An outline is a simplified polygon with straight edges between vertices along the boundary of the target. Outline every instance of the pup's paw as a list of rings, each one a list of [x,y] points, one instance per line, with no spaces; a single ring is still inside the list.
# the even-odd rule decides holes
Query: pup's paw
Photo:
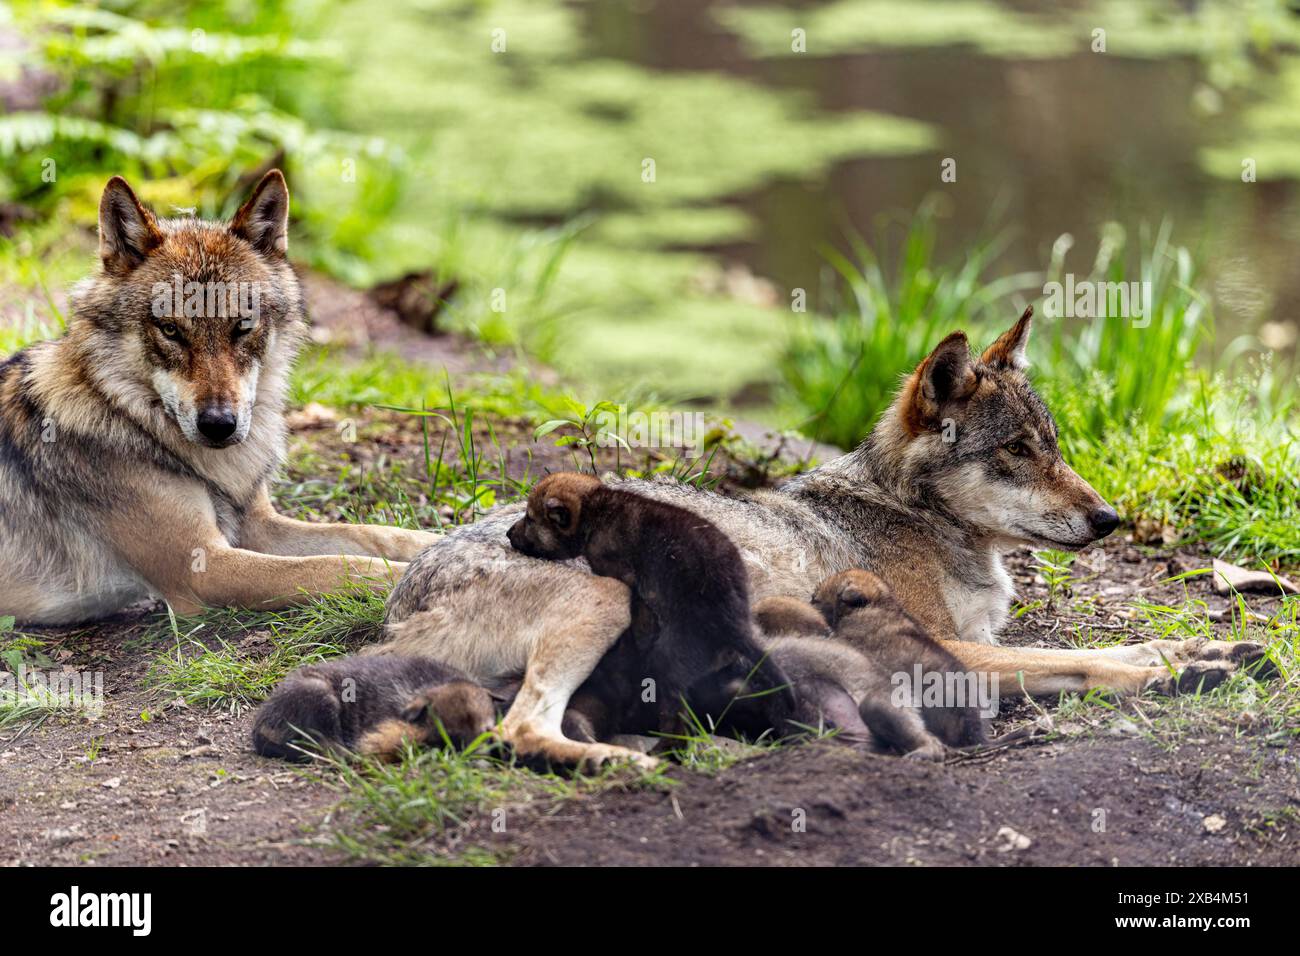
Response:
[[[946,753],[944,746],[939,741],[935,740],[924,743],[915,749],[904,754],[905,759],[909,759],[921,761],[941,762],[945,759]]]

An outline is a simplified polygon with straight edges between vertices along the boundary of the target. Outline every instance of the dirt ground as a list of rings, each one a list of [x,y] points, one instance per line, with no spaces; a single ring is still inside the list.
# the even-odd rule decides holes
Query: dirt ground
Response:
[[[1060,721],[1061,738],[938,766],[862,753],[827,741],[785,747],[740,763],[712,777],[676,769],[668,791],[607,792],[563,802],[530,804],[506,820],[505,833],[494,832],[487,814],[469,819],[460,845],[481,847],[515,864],[715,865],[720,864],[1294,864],[1300,814],[1300,748],[1227,727],[1162,747],[1134,732],[1130,722],[1119,717],[1098,729]],[[143,614],[63,638],[49,634],[46,652],[65,665],[105,673],[105,711],[97,721],[52,717],[36,727],[0,728],[0,864],[316,864],[339,861],[327,845],[336,795],[317,778],[250,753],[251,712],[235,715],[167,702],[143,686],[148,665],[166,647],[142,641]],[[1101,597],[1113,610],[1087,620],[1102,624],[1125,622],[1124,602],[1141,593],[1151,600],[1179,600],[1184,586],[1157,583],[1175,569],[1207,560],[1188,551],[1146,557],[1125,541],[1116,541],[1083,557],[1104,570],[1075,587],[1074,598]],[[1054,644],[1076,615],[1059,605],[1027,612],[1011,629],[1008,642]],[[1047,588],[1023,559],[1013,568],[1024,599],[1044,599]],[[1203,577],[1186,586],[1214,609],[1226,606]],[[1005,714],[1012,723],[1031,714],[1023,704]]]

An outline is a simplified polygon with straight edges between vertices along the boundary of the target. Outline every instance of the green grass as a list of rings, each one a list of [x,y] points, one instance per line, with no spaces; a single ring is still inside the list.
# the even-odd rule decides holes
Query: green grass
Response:
[[[460,752],[453,747],[406,749],[398,762],[324,760],[319,771],[321,781],[341,794],[330,835],[335,848],[355,860],[382,865],[489,865],[502,860],[490,847],[460,848],[460,844],[474,833],[483,836],[502,831],[507,836],[521,825],[519,814],[534,806],[546,806],[582,795],[617,789],[665,788],[673,785],[662,767],[650,772],[626,766],[612,766],[593,776],[565,776],[528,770],[496,755],[484,738]]]
[[[1066,459],[1115,506],[1127,523],[1140,527],[1172,527],[1178,540],[1203,544],[1215,554],[1246,562],[1262,559],[1291,566],[1300,562],[1300,452],[1290,407],[1267,408],[1259,399],[1262,390],[1249,377],[1235,380],[1192,371],[1184,375],[1184,403],[1157,425],[1110,423],[1094,434],[1078,423],[1090,420],[1092,396],[1077,391],[1048,390],[1051,405],[1061,425]]]
[[[173,649],[156,657],[145,682],[167,697],[237,713],[262,701],[276,684],[297,668],[343,654],[376,637],[383,617],[384,595],[357,586],[285,611],[265,612],[212,609],[191,617],[160,616],[145,639],[161,642],[170,636]]]
[[[1122,700],[1099,690],[1086,695],[1062,695],[1055,717],[1059,724],[1077,722],[1094,730],[1106,727],[1114,716],[1132,717],[1140,733],[1166,749],[1184,745],[1191,739],[1215,736],[1250,739],[1265,746],[1287,746],[1300,736],[1300,596],[1284,597],[1269,614],[1260,612],[1245,596],[1237,594],[1229,603],[1229,614],[1224,622],[1213,619],[1206,601],[1188,596],[1176,603],[1158,603],[1139,599],[1131,603],[1137,617],[1133,630],[1143,639],[1185,639],[1201,638],[1234,641],[1249,640],[1265,645],[1277,676],[1263,679],[1243,668],[1213,690],[1167,697],[1152,694]]]
[[[828,249],[825,254],[843,282],[843,305],[831,316],[811,314],[796,323],[781,368],[792,403],[791,413],[801,418],[800,427],[814,437],[850,449],[862,439],[891,400],[901,380],[938,341],[955,329],[965,329],[975,345],[1013,322],[1019,311],[1008,297],[1042,285],[1035,276],[1013,276],[994,281],[987,278],[1001,250],[1004,239],[992,238],[977,242],[955,263],[935,260],[939,225],[935,201],[926,201],[908,223],[890,267],[880,250],[893,244],[883,230],[874,247],[857,235],[849,235],[853,259]]]

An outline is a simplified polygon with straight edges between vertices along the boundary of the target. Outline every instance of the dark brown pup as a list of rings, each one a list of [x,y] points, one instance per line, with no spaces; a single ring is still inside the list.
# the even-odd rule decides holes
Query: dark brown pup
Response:
[[[313,751],[333,753],[353,752],[384,756],[394,755],[405,741],[438,745],[445,735],[458,747],[464,746],[495,726],[496,714],[493,695],[455,669],[429,658],[392,655],[350,656],[299,669],[279,685],[257,712],[252,734],[254,749],[265,756],[298,761],[309,759]]]
[[[707,520],[676,506],[603,485],[593,476],[562,472],[543,479],[529,495],[526,513],[507,533],[512,546],[526,555],[558,561],[583,556],[595,574],[617,578],[633,591],[632,624],[575,695],[571,707],[591,716],[594,732],[603,738],[614,733],[678,732],[683,699],[699,717],[721,718],[729,702],[718,699],[716,688],[742,686],[771,726],[783,726],[795,707],[795,696],[785,675],[766,656],[753,637],[747,576],[740,554],[728,538]]]

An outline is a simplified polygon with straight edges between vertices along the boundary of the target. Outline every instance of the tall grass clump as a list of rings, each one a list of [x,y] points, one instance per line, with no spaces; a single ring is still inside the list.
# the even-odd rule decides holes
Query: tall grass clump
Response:
[[[825,254],[843,285],[842,306],[830,317],[813,315],[796,325],[782,365],[783,377],[803,417],[802,430],[821,440],[849,448],[860,441],[889,402],[901,376],[947,333],[961,327],[977,340],[999,323],[1008,324],[1015,319],[1015,306],[1008,301],[1011,294],[1038,286],[1038,275],[1014,275],[995,281],[985,278],[1006,244],[1004,235],[979,241],[954,263],[936,261],[938,230],[935,202],[926,201],[908,225],[892,270],[875,250],[857,234],[848,235],[851,258],[831,249]]]
[[[1142,226],[1135,274],[1125,266],[1126,235],[1115,222],[1105,226],[1091,273],[1073,278],[1076,287],[1085,282],[1105,296],[1120,289],[1137,292],[1128,298],[1127,315],[1111,314],[1113,303],[1107,303],[1104,316],[1072,318],[1051,314],[1051,308],[1039,309],[1038,332],[1031,354],[1042,364],[1043,377],[1060,382],[1062,387],[1083,389],[1090,397],[1083,415],[1071,420],[1068,438],[1099,434],[1114,424],[1159,426],[1178,402],[1189,401],[1193,391],[1187,387],[1192,365],[1203,345],[1213,340],[1214,328],[1208,297],[1198,289],[1198,268],[1189,250],[1172,244],[1170,223],[1164,222],[1153,234]],[[1063,260],[1072,240],[1063,235],[1054,248],[1046,283],[1064,283]]]

